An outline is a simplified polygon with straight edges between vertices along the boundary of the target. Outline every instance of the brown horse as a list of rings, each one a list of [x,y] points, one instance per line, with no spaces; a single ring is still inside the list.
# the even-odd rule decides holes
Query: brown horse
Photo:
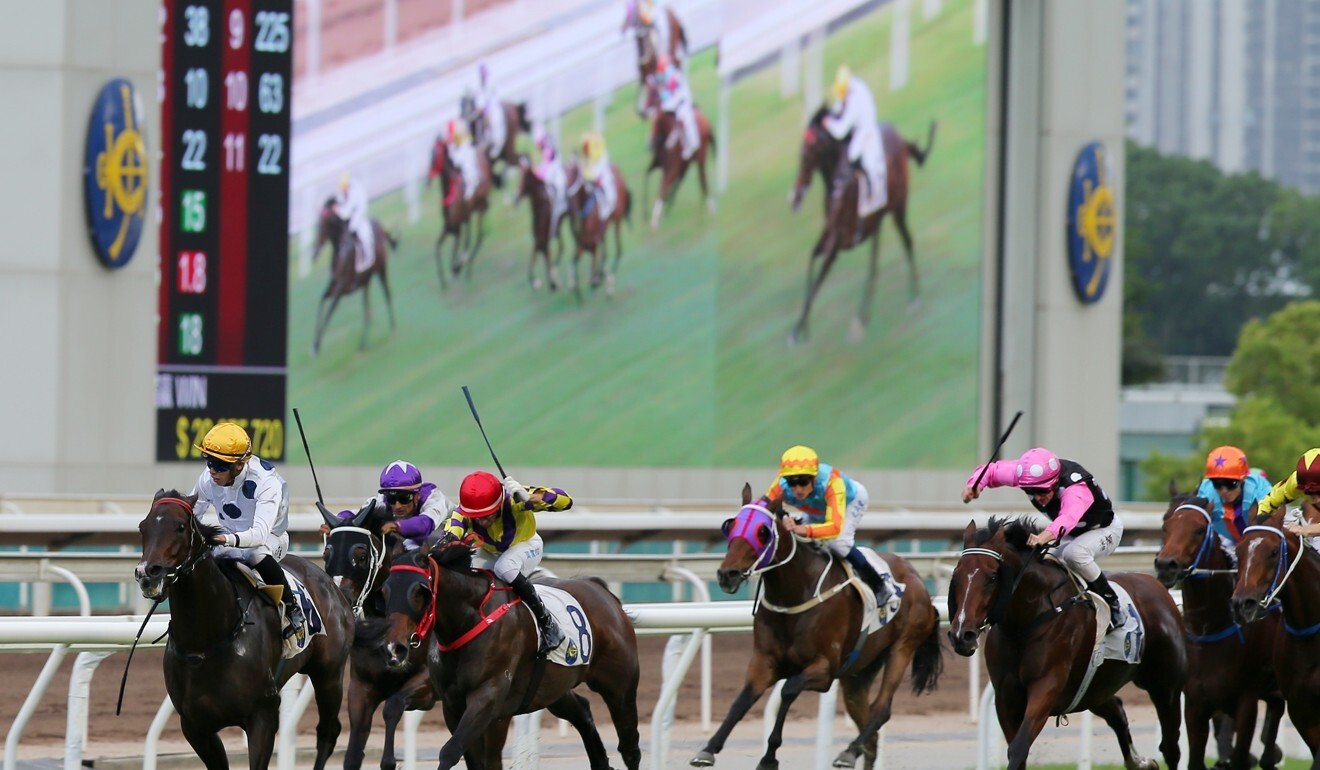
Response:
[[[656,32],[653,25],[642,25],[637,17],[635,4],[630,4],[623,26],[624,31],[631,29],[635,37],[637,54],[639,91],[636,103],[636,108],[639,116],[648,116],[648,101],[647,88],[657,70]],[[672,65],[685,70],[688,57],[688,44],[685,30],[672,8],[663,8],[670,31],[667,55]]]
[[[491,179],[496,188],[503,188],[504,176],[509,170],[518,166],[517,136],[520,132],[530,134],[531,126],[526,113],[526,103],[500,102],[505,124],[505,135],[503,143],[498,147],[490,147],[488,137],[490,130],[487,117],[477,109],[475,98],[470,92],[460,97],[460,114],[467,124],[478,148],[487,159],[491,167]]]
[[[612,294],[622,254],[621,228],[624,221],[631,222],[631,194],[619,167],[614,164],[609,165],[615,181],[616,195],[615,205],[607,219],[601,219],[599,201],[592,185],[583,177],[580,163],[576,157],[569,164],[567,172],[568,206],[570,229],[574,237],[575,247],[572,269],[568,276],[568,284],[575,292],[580,302],[582,298],[577,265],[584,252],[590,255],[590,282],[593,289],[605,284],[607,294]],[[608,235],[611,224],[614,228],[616,250],[612,267],[608,258]]]
[[[1312,753],[1312,769],[1320,768],[1320,558],[1303,538],[1283,530],[1285,510],[1281,507],[1273,516],[1245,529],[1237,547],[1239,570],[1232,597],[1235,618],[1242,623],[1257,623],[1267,618],[1276,599],[1282,603],[1282,623],[1285,631],[1274,648],[1274,664],[1290,718]]]
[[[609,770],[609,758],[591,715],[588,699],[572,691],[583,682],[604,699],[619,737],[619,751],[628,770],[639,769],[640,759],[636,697],[639,675],[635,632],[618,599],[597,578],[542,581],[569,593],[584,610],[588,622],[567,631],[569,641],[588,664],[568,667],[537,660],[538,632],[531,613],[517,609],[522,600],[507,600],[508,586],[498,585],[492,573],[471,569],[471,547],[463,541],[442,537],[429,557],[422,551],[393,566],[385,584],[389,612],[391,645],[400,649],[412,644],[425,645],[432,681],[443,699],[445,719],[452,736],[439,751],[439,770],[449,770],[495,722],[544,708],[575,726],[583,740],[592,770]],[[468,770],[500,768],[500,753],[488,751],[481,760],[467,759]]]
[[[480,181],[471,198],[465,198],[462,174],[450,159],[447,145],[442,137],[437,137],[433,149],[427,184],[433,179],[439,179],[440,204],[442,219],[442,229],[435,246],[435,255],[442,291],[446,286],[446,270],[444,265],[442,248],[446,239],[452,237],[454,241],[451,253],[450,268],[455,279],[467,266],[467,277],[471,279],[471,266],[484,239],[484,217],[487,211],[492,179],[490,165],[484,154],[477,152]],[[474,228],[476,232],[475,244],[472,235]]]
[[[919,575],[903,558],[883,553],[896,581],[906,587],[899,612],[882,628],[869,636],[862,634],[863,606],[860,594],[853,589],[840,562],[827,553],[804,547],[784,527],[782,501],[752,503],[751,487],[745,484],[742,492],[743,508],[723,525],[729,548],[716,575],[724,592],[733,594],[750,575],[761,574],[764,591],[754,621],[753,651],[743,688],[720,727],[691,762],[694,767],[712,766],[732,730],[757,700],[777,680],[784,679],[781,704],[757,770],[777,769],[784,720],[793,702],[804,690],[826,692],[837,678],[841,683],[846,709],[861,732],[834,761],[834,767],[852,767],[861,755],[868,770],[874,766],[879,729],[890,719],[892,699],[910,663],[913,693],[934,689],[942,670],[938,615]],[[882,670],[881,683],[875,698],[869,698],[870,686]]]
[[[859,216],[859,202],[864,175],[852,168],[845,153],[846,141],[836,140],[823,125],[828,109],[822,106],[814,115],[805,131],[800,153],[798,174],[790,199],[793,212],[798,210],[814,175],[820,174],[825,192],[825,219],[823,230],[810,255],[805,302],[800,316],[789,337],[790,346],[806,339],[810,309],[825,278],[840,253],[870,240],[870,260],[861,303],[849,335],[854,341],[861,338],[869,321],[877,274],[880,226],[885,215],[891,213],[903,244],[909,267],[909,297],[914,303],[919,295],[918,274],[906,214],[909,190],[909,157],[922,167],[932,149],[937,124],[932,121],[925,149],[902,138],[893,125],[883,122],[879,124],[887,172],[887,197],[885,205],[864,217]]]
[[[681,140],[682,128],[674,113],[658,110],[658,92],[654,84],[648,86],[648,103],[656,105],[653,114],[651,135],[649,139],[651,150],[651,161],[644,176],[643,190],[645,199],[650,176],[656,170],[661,171],[661,180],[657,198],[652,207],[650,224],[653,230],[658,229],[665,206],[670,204],[690,166],[696,164],[702,195],[706,200],[708,212],[715,213],[715,201],[709,190],[706,167],[708,156],[715,149],[715,140],[710,122],[698,107],[693,107],[698,128],[699,147],[690,157],[684,158]]]
[[[375,260],[367,270],[359,272],[356,266],[356,252],[362,245],[335,211],[334,204],[335,200],[332,195],[324,203],[320,214],[312,258],[314,263],[324,246],[330,243],[333,254],[330,271],[330,280],[319,303],[312,355],[319,354],[322,336],[341,297],[361,289],[364,303],[364,322],[359,350],[365,350],[371,318],[369,298],[369,286],[373,277],[378,277],[385,297],[392,331],[396,327],[387,275],[387,262],[390,249],[397,249],[398,242],[376,219],[372,219]]]
[[[1232,618],[1230,600],[1237,571],[1230,545],[1219,536],[1212,524],[1209,500],[1188,494],[1174,495],[1164,516],[1162,547],[1154,562],[1158,579],[1168,588],[1181,584],[1184,622],[1189,643],[1189,677],[1185,690],[1185,720],[1188,732],[1190,770],[1203,770],[1210,722],[1215,712],[1233,717],[1237,739],[1229,744],[1229,750],[1220,749],[1220,766],[1247,769],[1256,765],[1249,755],[1259,700],[1266,702],[1266,714],[1262,729],[1262,743],[1267,747],[1260,766],[1273,769],[1282,760],[1282,752],[1275,742],[1284,704],[1273,669],[1272,653],[1279,631],[1277,613],[1244,628]]]
[[[342,728],[338,716],[342,698],[342,679],[353,631],[353,619],[348,603],[322,570],[297,557],[287,555],[281,563],[306,586],[319,612],[324,634],[314,635],[304,652],[283,661],[279,608],[232,569],[222,569],[212,555],[207,539],[220,530],[201,524],[193,512],[197,497],[160,489],[139,528],[144,547],[134,575],[144,598],[170,602],[170,636],[163,662],[166,690],[179,714],[183,734],[208,770],[224,770],[230,766],[218,733],[223,727],[238,726],[246,732],[250,768],[267,768],[279,722],[280,688],[295,672],[310,676],[318,712],[315,769],[323,769]],[[310,617],[308,632],[318,631]]]
[[[1130,770],[1155,770],[1157,763],[1134,754],[1126,713],[1116,691],[1130,681],[1150,693],[1161,726],[1160,748],[1168,768],[1179,766],[1180,697],[1187,674],[1187,651],[1180,615],[1169,593],[1149,575],[1111,573],[1108,578],[1128,591],[1145,626],[1145,647],[1139,664],[1105,659],[1082,692],[1096,634],[1096,611],[1057,562],[1039,560],[1025,541],[1040,529],[1029,521],[992,518],[986,528],[970,523],[964,532],[964,549],[952,575],[949,591],[950,639],[956,652],[968,658],[976,652],[981,635],[987,628],[985,660],[994,691],[999,723],[1008,742],[1008,769],[1025,768],[1029,750],[1049,717],[1088,710],[1104,719],[1117,736],[1125,765]]]
[[[552,221],[553,204],[546,184],[537,174],[529,158],[521,154],[518,161],[521,168],[521,177],[514,203],[521,201],[524,197],[528,199],[532,215],[532,248],[528,271],[528,278],[534,290],[540,290],[541,282],[535,271],[538,255],[544,259],[547,282],[551,291],[557,291],[556,269],[562,257],[563,247],[561,228],[566,217],[562,216]],[[551,238],[555,241],[556,251],[553,263],[549,252]]]

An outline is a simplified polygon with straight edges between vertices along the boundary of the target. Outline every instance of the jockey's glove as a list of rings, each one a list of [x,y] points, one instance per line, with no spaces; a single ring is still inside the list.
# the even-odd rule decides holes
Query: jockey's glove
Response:
[[[231,533],[218,533],[209,539],[209,544],[220,546],[237,547],[238,543],[238,537]]]
[[[503,485],[508,495],[512,498],[520,502],[526,502],[530,497],[528,490],[522,485],[510,476],[505,476],[503,480]]]

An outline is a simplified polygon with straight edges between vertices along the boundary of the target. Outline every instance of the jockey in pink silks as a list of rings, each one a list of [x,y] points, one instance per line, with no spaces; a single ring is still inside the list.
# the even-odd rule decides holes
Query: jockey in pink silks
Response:
[[[962,493],[964,503],[977,498],[981,489],[1005,486],[1020,487],[1028,496],[1034,507],[1052,520],[1046,528],[1028,539],[1028,545],[1038,546],[1057,542],[1061,546],[1056,553],[1063,562],[1087,583],[1088,588],[1106,600],[1111,610],[1111,629],[1123,623],[1117,596],[1096,561],[1116,550],[1123,533],[1123,525],[1115,513],[1111,501],[1090,473],[1077,462],[1060,458],[1045,448],[1032,448],[1015,460],[999,460],[975,469]],[[983,467],[987,469],[981,484],[976,486]]]

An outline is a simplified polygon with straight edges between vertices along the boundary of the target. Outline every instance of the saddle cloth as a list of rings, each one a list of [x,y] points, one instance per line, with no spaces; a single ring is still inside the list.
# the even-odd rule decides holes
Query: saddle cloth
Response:
[[[1119,661],[1131,664],[1139,663],[1143,654],[1145,637],[1143,625],[1129,594],[1120,584],[1111,581],[1110,584],[1118,597],[1120,610],[1124,618],[1123,625],[1105,633],[1110,621],[1110,609],[1104,599],[1093,593],[1088,594],[1095,609],[1097,620],[1097,634],[1105,634],[1100,641],[1102,659]]]
[[[854,573],[852,566],[845,561],[842,562],[846,573],[861,597],[863,604],[863,628],[867,636],[883,628],[899,611],[905,586],[894,579],[890,565],[871,548],[859,547],[869,563],[879,573],[890,589],[890,596],[883,607],[878,607],[876,596],[869,584]]]
[[[305,618],[305,634],[300,644],[296,634],[284,638],[282,655],[285,659],[294,657],[304,651],[310,644],[314,636],[326,634],[323,621],[309,591],[297,576],[288,570],[282,568],[289,584],[302,607]],[[231,562],[241,575],[245,577],[253,587],[259,590],[268,588],[257,572],[243,562]],[[280,629],[282,635],[288,628],[288,620],[285,614],[285,606],[279,595],[272,591],[266,593],[274,600],[280,614]]]
[[[593,639],[590,624],[578,600],[568,593],[560,589],[542,585],[534,585],[535,589],[541,600],[564,633],[565,641],[549,653],[547,661],[564,666],[583,666],[590,662],[593,649]],[[542,631],[538,625],[538,634]]]
[[[881,158],[878,162],[874,178],[863,170],[860,174],[860,186],[858,200],[858,213],[860,217],[865,217],[882,208],[887,204],[887,168],[881,152]]]

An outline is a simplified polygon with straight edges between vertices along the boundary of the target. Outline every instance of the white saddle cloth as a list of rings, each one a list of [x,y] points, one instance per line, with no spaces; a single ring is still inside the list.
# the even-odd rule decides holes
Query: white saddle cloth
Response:
[[[895,579],[888,563],[873,550],[865,547],[858,547],[869,563],[890,587],[890,596],[883,607],[877,606],[877,600],[874,592],[867,582],[854,574],[851,565],[844,561],[844,567],[861,596],[864,608],[863,625],[866,635],[874,633],[884,627],[899,611],[905,587]]]
[[[593,651],[593,640],[590,623],[580,603],[570,594],[560,589],[542,585],[534,585],[535,589],[544,604],[564,634],[565,641],[549,653],[547,661],[564,666],[583,666],[590,662]]]

